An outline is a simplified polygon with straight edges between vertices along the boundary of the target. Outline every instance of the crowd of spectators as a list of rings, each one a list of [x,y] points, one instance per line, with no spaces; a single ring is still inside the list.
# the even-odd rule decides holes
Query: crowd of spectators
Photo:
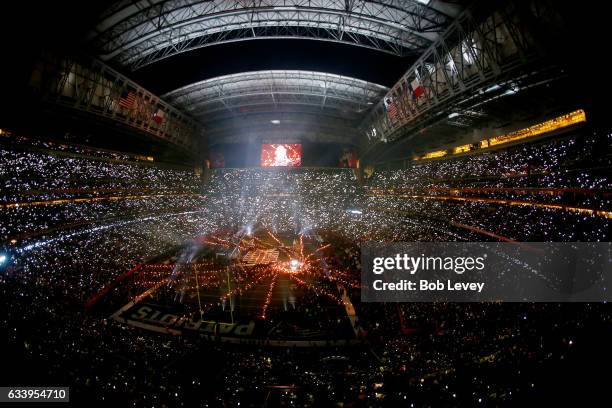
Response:
[[[3,185],[0,201],[7,203],[15,202],[69,198],[80,193],[86,196],[98,196],[104,193],[115,192],[126,193],[142,192],[173,193],[183,191],[198,192],[198,179],[192,170],[168,168],[155,164],[118,163],[98,158],[87,158],[59,155],[55,153],[11,150],[0,147],[0,172]]]
[[[200,207],[201,202],[199,177],[191,169],[154,163],[144,163],[125,161],[132,156],[108,156],[107,152],[49,142],[39,142],[45,149],[33,149],[36,140],[32,139],[29,144],[22,146],[0,144],[0,205],[4,218],[0,228],[0,241],[15,243],[24,239],[43,236],[55,230],[89,226],[93,223],[112,222],[116,219],[183,211]]]
[[[352,169],[218,169],[200,195],[200,181],[190,170],[150,164],[118,163],[99,157],[84,158],[37,151],[0,149],[0,171],[3,188],[0,203],[98,197],[98,191],[112,190],[119,195],[148,195],[131,199],[76,202],[4,208],[0,234],[9,262],[0,271],[0,299],[6,307],[0,321],[5,332],[6,349],[30,363],[16,370],[15,379],[36,375],[57,385],[71,384],[75,400],[90,398],[105,402],[128,400],[130,406],[184,406],[188,397],[209,405],[260,406],[268,398],[277,398],[296,407],[352,403],[356,406],[504,405],[539,390],[538,369],[571,356],[575,336],[588,324],[610,325],[610,310],[604,305],[473,304],[373,305],[354,302],[369,343],[357,347],[317,350],[274,349],[201,343],[193,338],[154,334],[107,319],[111,311],[86,311],[83,305],[93,295],[135,265],[176,248],[197,237],[223,229],[256,225],[283,232],[330,231],[355,243],[355,248],[338,258],[357,274],[359,266],[358,243],[365,241],[478,241],[495,239],[483,231],[518,240],[573,241],[609,241],[610,219],[596,214],[530,206],[509,206],[498,203],[443,200],[430,188],[493,187],[608,189],[609,153],[598,147],[610,141],[607,135],[518,146],[464,158],[420,163],[402,171],[380,170],[362,185]],[[610,204],[604,196],[593,195],[568,204],[604,208]],[[520,192],[489,192],[485,197],[518,199]],[[526,199],[535,203],[555,197],[535,194]],[[45,367],[34,375],[27,367]],[[269,388],[281,385],[293,386],[285,389]]]
[[[451,224],[458,223],[474,227],[519,241],[609,241],[612,204],[611,184],[609,174],[612,164],[612,134],[579,134],[560,140],[551,140],[507,148],[484,154],[418,163],[401,170],[377,170],[365,185],[369,197],[367,206],[374,211],[381,209],[391,209],[416,219],[423,217],[435,219]]]
[[[41,139],[16,133],[0,130],[0,143],[11,146],[26,147],[33,150],[44,151],[62,152],[74,155],[89,157],[103,158],[116,161],[133,162],[151,162],[155,157],[118,151],[89,146],[85,144],[78,144],[68,140],[71,139],[76,139],[78,136],[68,134],[64,135],[67,140]],[[87,137],[83,142],[88,142]]]
[[[411,189],[435,186],[463,186],[467,185],[505,187],[542,187],[601,189],[609,189],[611,184],[606,172],[612,164],[612,134],[595,133],[591,134],[579,133],[560,139],[547,140],[472,154],[435,160],[416,161],[405,170],[377,170],[369,180],[371,187],[401,189]]]

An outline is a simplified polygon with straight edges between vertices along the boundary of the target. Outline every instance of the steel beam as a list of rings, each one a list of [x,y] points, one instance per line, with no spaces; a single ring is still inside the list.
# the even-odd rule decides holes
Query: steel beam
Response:
[[[300,121],[299,128],[305,131],[311,128],[317,128],[322,122],[336,126],[339,136],[354,139],[358,125],[363,117],[386,92],[389,88],[357,79],[332,74],[308,71],[255,71],[218,77],[186,86],[163,95],[164,100],[194,117],[206,126],[207,132],[215,132],[215,141],[235,131],[233,123],[237,121],[243,126],[265,123],[271,127],[270,120],[290,117]],[[238,132],[243,135],[248,133],[243,129]]]
[[[132,69],[139,68],[175,54],[214,44],[255,39],[282,38],[298,38],[345,43],[399,55],[421,51],[431,44],[452,19],[449,10],[441,11],[415,0],[382,0],[378,1],[358,0],[254,0],[244,1],[215,0],[211,1],[182,0],[143,0],[135,2],[123,1],[108,12],[89,35],[89,39],[98,50],[99,57],[104,60],[112,60]]]
[[[522,2],[501,1],[489,3],[482,1],[461,13],[377,104],[361,124],[362,135],[366,136],[370,146],[397,139],[417,130],[423,123],[435,116],[447,115],[460,109],[461,105],[481,106],[489,99],[513,94],[541,79],[540,72],[547,71],[547,75],[554,75],[547,66],[540,64],[542,60],[536,39],[529,30],[530,25],[519,17],[529,11],[532,3],[538,0]],[[543,24],[555,24],[555,16],[533,16]],[[421,96],[415,89],[420,86],[422,90]]]
[[[93,59],[81,61],[46,54],[35,67],[30,84],[41,97],[44,102],[60,105],[106,118],[144,132],[153,137],[171,144],[191,153],[195,152],[200,139],[200,127],[197,122],[171,105],[101,62]]]

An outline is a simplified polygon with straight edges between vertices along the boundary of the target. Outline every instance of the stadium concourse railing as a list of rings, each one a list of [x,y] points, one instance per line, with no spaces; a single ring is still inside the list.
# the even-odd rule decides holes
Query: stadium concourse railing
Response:
[[[199,135],[201,128],[197,122],[144,88],[96,59],[76,59],[51,55],[44,55],[35,66],[30,79],[30,87],[39,94],[42,101],[63,106],[103,117],[138,130],[177,147],[190,154],[194,154],[198,148]]]
[[[363,121],[359,127],[367,139],[367,148],[404,137],[445,118],[460,116],[475,106],[481,106],[497,98],[516,93],[560,75],[561,69],[545,59],[544,44],[559,23],[554,7],[544,0],[530,0],[522,2],[500,1],[478,1],[459,15],[440,37],[431,45],[396,83]]]

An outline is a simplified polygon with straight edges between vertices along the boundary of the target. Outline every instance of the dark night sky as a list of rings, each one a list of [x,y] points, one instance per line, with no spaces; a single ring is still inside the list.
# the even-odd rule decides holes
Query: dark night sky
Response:
[[[153,92],[160,94],[197,81],[223,75],[256,70],[284,69],[291,70],[297,69],[319,71],[354,77],[388,86],[392,86],[411,65],[416,57],[407,57],[401,58],[374,50],[342,44],[311,40],[284,40],[269,39],[265,40],[252,40],[207,47],[181,54],[143,68],[127,75]]]

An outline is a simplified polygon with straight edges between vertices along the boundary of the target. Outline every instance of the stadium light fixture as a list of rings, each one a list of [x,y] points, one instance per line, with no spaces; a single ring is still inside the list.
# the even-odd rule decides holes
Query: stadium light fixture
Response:
[[[521,89],[517,86],[513,86],[504,92],[503,96],[512,95],[518,93],[520,90]]]
[[[484,92],[487,93],[495,91],[501,88],[502,87],[498,84],[495,84],[487,88]]]
[[[280,120],[276,119],[272,120],[269,122],[276,125],[278,125],[280,124]]]

